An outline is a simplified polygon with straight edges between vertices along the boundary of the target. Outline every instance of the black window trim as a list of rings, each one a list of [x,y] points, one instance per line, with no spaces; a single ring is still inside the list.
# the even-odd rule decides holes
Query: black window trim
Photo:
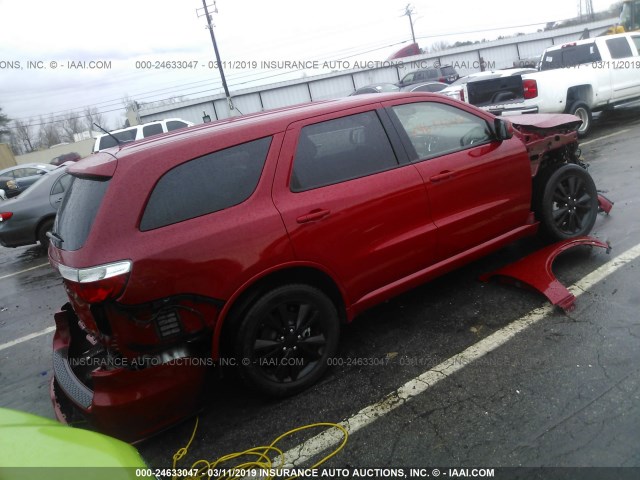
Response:
[[[339,115],[332,118],[328,118],[318,121],[305,122],[298,130],[298,140],[303,128],[309,126],[338,119],[370,112],[372,112],[376,114],[385,133],[394,154],[396,161],[396,165],[364,175],[360,175],[343,179],[339,181],[314,186],[310,188],[295,188],[293,185],[293,171],[295,160],[295,151],[290,165],[289,180],[289,190],[293,193],[302,193],[333,185],[337,185],[393,170],[406,165],[409,161],[401,141],[392,125],[387,113],[384,108],[378,106],[368,110],[355,112],[351,112],[346,115]]]
[[[181,162],[164,171],[156,180],[150,189],[144,201],[142,209],[136,222],[136,227],[138,231],[142,233],[151,232],[164,228],[169,227],[217,213],[218,212],[224,211],[246,202],[254,196],[259,187],[261,181],[263,180],[265,168],[273,145],[274,135],[266,135],[258,138],[255,138],[219,149]],[[200,159],[209,155],[240,146],[244,144],[260,141],[264,139],[269,139],[269,142],[258,178],[254,187],[247,197],[240,201],[220,209],[183,219],[170,223],[143,229],[142,224],[146,212],[155,190],[162,179],[170,172],[193,161]]]

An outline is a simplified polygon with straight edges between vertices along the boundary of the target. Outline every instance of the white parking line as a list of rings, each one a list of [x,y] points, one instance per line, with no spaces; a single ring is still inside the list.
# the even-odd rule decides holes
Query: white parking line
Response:
[[[554,311],[554,307],[548,304],[530,312],[463,351],[406,383],[376,403],[368,406],[341,423],[350,434],[354,433],[394,410],[449,376],[505,343],[517,334],[546,317]],[[291,449],[284,454],[285,459],[290,459],[285,468],[302,465],[310,459],[331,448],[335,448],[343,439],[343,434],[334,428],[311,438],[302,444]],[[640,243],[600,267],[570,287],[569,290],[577,297],[597,283],[640,256]]]
[[[29,268],[3,276],[0,276],[0,280],[8,278],[39,268],[49,265],[49,263],[44,263],[46,264],[42,264]]]
[[[52,332],[55,330],[55,326],[50,326],[41,331],[30,334],[0,345],[0,351],[9,348],[13,346]]]
[[[584,142],[580,142],[579,145],[581,147],[597,141],[605,139],[625,133],[629,131],[629,129],[624,129],[610,134]]]

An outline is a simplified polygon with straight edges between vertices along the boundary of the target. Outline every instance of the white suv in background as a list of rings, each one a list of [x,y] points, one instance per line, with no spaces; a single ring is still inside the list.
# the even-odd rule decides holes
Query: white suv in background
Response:
[[[92,153],[94,153],[117,145],[117,141],[113,137],[117,138],[120,142],[125,143],[149,137],[155,135],[194,125],[194,123],[189,121],[177,118],[169,118],[171,119],[160,120],[112,131],[107,134],[102,134],[96,138]]]

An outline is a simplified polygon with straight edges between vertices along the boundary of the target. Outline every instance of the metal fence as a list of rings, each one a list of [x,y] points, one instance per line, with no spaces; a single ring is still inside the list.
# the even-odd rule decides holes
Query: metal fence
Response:
[[[544,49],[550,46],[577,40],[583,35],[596,36],[603,32],[617,20],[611,19],[514,37],[444,50],[436,54],[425,54],[384,62],[373,62],[372,68],[351,69],[230,92],[237,110],[234,114],[244,114],[297,104],[347,96],[357,88],[370,84],[382,82],[396,83],[407,73],[418,69],[431,67],[435,65],[452,65],[461,76],[481,70],[481,63],[487,69],[499,69],[513,67],[540,55]],[[227,118],[231,115],[224,93],[153,108],[143,106],[139,113],[142,122],[178,117],[197,123],[202,123],[205,114],[213,120]],[[354,63],[342,62],[343,67]]]

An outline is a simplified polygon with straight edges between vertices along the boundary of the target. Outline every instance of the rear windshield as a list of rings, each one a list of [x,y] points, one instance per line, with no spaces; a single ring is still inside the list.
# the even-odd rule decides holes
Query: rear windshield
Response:
[[[52,241],[57,248],[68,251],[79,250],[85,243],[109,183],[109,179],[90,179],[74,177],[70,187],[61,205],[54,224],[53,230],[55,237]]]
[[[445,66],[441,68],[442,75],[448,76],[457,74],[456,73],[456,70],[451,66]]]
[[[540,69],[543,70],[548,70],[560,68],[572,67],[578,65],[601,61],[601,57],[598,49],[596,43],[588,43],[580,45],[572,45],[546,52],[542,59]]]

